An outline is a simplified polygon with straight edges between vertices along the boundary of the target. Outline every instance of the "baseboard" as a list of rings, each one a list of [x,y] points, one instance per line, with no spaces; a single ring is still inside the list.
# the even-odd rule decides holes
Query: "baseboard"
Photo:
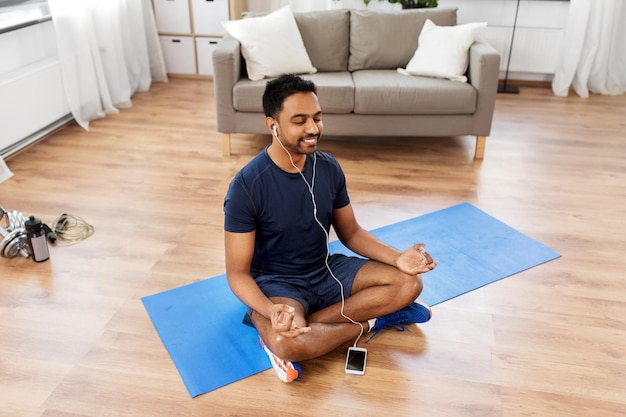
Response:
[[[546,88],[552,88],[552,81],[526,80],[522,80],[508,79],[507,82],[508,85],[512,85],[520,87]],[[503,83],[504,79],[500,79],[498,83]]]
[[[5,160],[7,160],[53,134],[66,127],[75,120],[71,113],[65,116],[23,139],[1,150],[0,151],[0,156]]]

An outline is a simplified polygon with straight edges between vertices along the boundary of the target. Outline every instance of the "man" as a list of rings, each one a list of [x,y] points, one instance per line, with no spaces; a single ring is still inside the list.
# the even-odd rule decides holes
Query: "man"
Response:
[[[254,326],[279,378],[288,383],[300,375],[299,361],[321,356],[350,341],[356,343],[364,331],[376,333],[384,328],[411,323],[421,323],[430,320],[432,310],[424,304],[415,301],[423,289],[420,274],[432,270],[438,263],[429,256],[421,243],[401,252],[383,243],[359,226],[350,203],[342,170],[334,157],[317,149],[323,129],[322,116],[315,84],[289,73],[267,83],[263,98],[266,126],[273,137],[272,143],[244,167],[232,181],[224,201],[226,272],[228,282],[233,292],[249,309],[243,322]],[[331,224],[343,245],[365,258],[328,254],[328,234]]]

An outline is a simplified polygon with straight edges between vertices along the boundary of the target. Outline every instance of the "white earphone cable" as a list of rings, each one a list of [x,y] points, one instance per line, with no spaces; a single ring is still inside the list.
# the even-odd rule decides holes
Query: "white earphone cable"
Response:
[[[329,234],[319,220],[317,216],[317,206],[314,193],[315,178],[316,172],[316,161],[317,163],[316,153],[313,154],[313,165],[311,183],[309,183],[301,170],[296,166],[290,153],[285,147],[282,142],[278,137],[274,127],[274,131],[277,140],[280,145],[287,154],[293,167],[297,170],[307,186],[312,201],[314,218],[316,222],[323,231],[325,238],[326,248],[325,265],[330,274],[340,287],[341,299],[341,316],[352,323],[360,326],[360,332],[353,345],[355,348],[358,342],[364,332],[364,328],[362,324],[352,319],[344,313],[345,302],[344,289],[343,285],[339,279],[335,275],[329,265],[328,260],[330,255],[329,248]]]

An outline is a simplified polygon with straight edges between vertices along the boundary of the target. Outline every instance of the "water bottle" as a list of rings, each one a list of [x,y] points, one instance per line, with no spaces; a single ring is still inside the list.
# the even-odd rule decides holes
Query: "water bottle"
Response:
[[[42,262],[49,259],[49,254],[46,236],[41,220],[34,217],[35,216],[30,216],[24,223],[27,234],[27,240],[33,260],[37,262]]]

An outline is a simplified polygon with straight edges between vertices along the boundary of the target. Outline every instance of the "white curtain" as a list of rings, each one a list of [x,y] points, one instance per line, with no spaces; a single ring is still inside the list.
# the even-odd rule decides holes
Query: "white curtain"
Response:
[[[580,96],[585,98],[589,96],[589,92],[607,95],[622,94],[626,92],[626,0],[571,0],[568,20],[565,32],[565,39],[563,51],[556,69],[552,85],[554,95],[566,97],[571,87]]]
[[[57,39],[58,53],[66,95],[72,113],[75,119],[84,129],[88,130],[90,120],[102,118],[107,114],[117,113],[119,108],[127,108],[132,105],[131,98],[135,92],[147,91],[153,81],[167,81],[166,71],[158,37],[151,0],[48,0]]]

